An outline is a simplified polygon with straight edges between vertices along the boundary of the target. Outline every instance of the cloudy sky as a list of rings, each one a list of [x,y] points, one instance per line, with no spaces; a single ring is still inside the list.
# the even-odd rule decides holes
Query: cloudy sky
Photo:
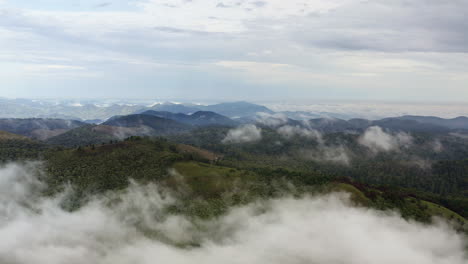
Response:
[[[221,100],[330,99],[343,100],[468,101],[468,1],[462,0],[251,0],[0,0],[0,96],[17,97],[92,97],[214,99]]]

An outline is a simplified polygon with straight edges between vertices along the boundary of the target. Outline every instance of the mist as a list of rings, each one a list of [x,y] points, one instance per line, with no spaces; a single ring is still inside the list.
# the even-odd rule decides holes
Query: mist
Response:
[[[297,126],[285,125],[277,129],[277,132],[282,136],[288,139],[290,139],[296,136],[312,139],[314,139],[320,143],[323,143],[323,138],[322,134],[318,131],[313,129],[308,129]]]
[[[96,197],[80,209],[73,212],[64,211],[60,205],[67,197],[67,191],[54,197],[42,197],[41,192],[45,186],[37,177],[40,172],[35,164],[22,165],[10,164],[0,169],[0,238],[0,263],[16,264],[31,263],[43,264],[68,263],[110,263],[117,264],[162,262],[182,264],[187,263],[309,263],[332,264],[346,263],[357,264],[367,263],[464,264],[468,259],[464,250],[466,243],[463,236],[457,233],[446,223],[439,221],[427,225],[405,220],[396,212],[381,212],[355,206],[346,194],[342,193],[297,198],[287,197],[257,201],[247,205],[233,208],[218,218],[207,220],[167,213],[167,207],[176,204],[178,200],[156,185],[150,184],[144,186],[134,183],[125,191],[109,193],[102,197]]]
[[[245,143],[258,141],[262,139],[262,129],[257,127],[257,126],[250,124],[249,125],[245,125],[229,130],[227,135],[226,136],[222,141],[224,143]]]
[[[358,140],[360,144],[367,147],[372,151],[376,153],[383,151],[383,152],[390,151],[397,151],[403,148],[407,147],[411,145],[413,140],[412,136],[405,132],[401,132],[394,134],[388,133],[384,131],[380,126],[374,126],[367,129],[362,136]]]

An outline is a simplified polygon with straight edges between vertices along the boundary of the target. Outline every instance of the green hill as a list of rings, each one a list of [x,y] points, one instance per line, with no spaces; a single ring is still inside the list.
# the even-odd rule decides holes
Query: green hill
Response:
[[[148,135],[156,136],[173,134],[188,131],[193,128],[192,126],[180,123],[172,120],[150,115],[140,114],[134,114],[136,115],[131,115],[114,118],[108,121],[103,123],[103,125],[118,127],[134,128],[141,127],[146,127],[150,130],[146,134]]]
[[[34,160],[39,159],[41,155],[48,147],[47,145],[41,142],[35,141],[23,136],[11,133],[4,131],[0,131],[0,162],[3,163],[11,161],[24,160]]]
[[[57,136],[47,139],[46,143],[53,145],[58,145],[68,147],[81,146],[95,144],[99,144],[107,142],[118,139],[117,137],[110,133],[96,129],[100,126],[92,125],[86,125],[81,127],[73,129],[67,132]]]

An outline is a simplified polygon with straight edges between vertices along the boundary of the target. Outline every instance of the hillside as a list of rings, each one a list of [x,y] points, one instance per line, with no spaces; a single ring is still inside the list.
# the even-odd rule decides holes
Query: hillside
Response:
[[[23,160],[34,160],[39,159],[44,151],[48,149],[48,146],[40,142],[32,140],[24,136],[18,135],[3,131],[0,131],[0,163],[4,163],[12,161]]]
[[[82,146],[84,145],[97,144],[108,142],[111,140],[116,140],[119,138],[111,133],[107,133],[107,131],[102,131],[98,128],[101,126],[91,125],[86,125],[81,127],[70,130],[60,135],[50,138],[45,141],[48,144],[53,145],[57,145],[69,147]]]
[[[134,113],[135,114],[140,114],[146,111],[150,111],[165,112],[175,113],[190,114],[201,110],[199,108],[195,106],[186,106],[182,104],[166,103],[160,103],[150,107],[146,107],[142,108]]]
[[[242,169],[202,162],[193,161],[192,151],[202,153],[207,151],[175,145],[164,140],[155,140],[133,137],[121,142],[90,147],[49,152],[46,158],[45,168],[48,174],[46,180],[49,187],[46,193],[52,194],[60,191],[69,183],[76,191],[64,206],[72,210],[76,209],[86,203],[86,197],[92,194],[100,194],[113,190],[121,190],[127,187],[131,180],[144,183],[156,182],[168,189],[181,201],[171,212],[204,218],[209,218],[225,213],[231,206],[249,203],[258,199],[272,198],[283,195],[286,190],[296,195],[314,194],[333,191],[342,191],[351,193],[353,200],[360,205],[381,210],[398,209],[404,217],[426,222],[430,221],[433,215],[454,219],[462,230],[466,220],[462,216],[442,206],[433,203],[434,199],[415,193],[410,193],[397,189],[389,189],[345,181],[332,176],[327,176],[317,172],[300,172],[289,170],[272,170],[266,169],[254,170]],[[291,189],[292,184],[297,187]]]
[[[4,131],[0,131],[0,141],[15,140],[28,140],[28,138],[23,136],[19,135]]]
[[[190,125],[197,126],[234,126],[238,125],[238,123],[227,117],[218,114],[213,112],[205,111],[198,111],[192,114],[188,115],[180,113],[162,112],[154,111],[150,110],[142,113],[142,114],[155,116],[163,118]]]
[[[177,148],[173,145],[161,140],[153,140],[134,137],[124,141],[102,145],[61,150],[48,153],[46,160],[46,170],[49,176],[47,180],[49,187],[49,192],[59,191],[63,184],[70,183],[78,188],[80,193],[97,193],[109,190],[121,189],[127,186],[130,179],[151,181],[160,179],[166,175],[168,166],[174,162],[183,159],[184,155],[177,152]]]
[[[407,115],[407,116],[398,117],[397,119],[406,120],[413,120],[418,122],[421,124],[430,124],[445,127],[451,129],[461,129],[468,130],[468,117],[463,117],[461,116],[456,118],[450,119],[445,119],[437,117],[431,116],[411,116]]]
[[[31,138],[41,140],[45,140],[52,137],[62,134],[72,129],[85,125],[85,123],[78,121],[73,120],[53,119],[42,119],[38,118],[20,119],[16,119],[10,118],[8,119],[0,119],[0,130],[1,130]]]
[[[213,105],[203,106],[198,107],[206,111],[212,111],[231,118],[238,117],[254,116],[258,113],[264,113],[273,114],[274,112],[266,107],[259,105],[246,102],[231,102],[227,103],[222,103]]]
[[[192,130],[192,126],[184,124],[168,119],[155,116],[140,114],[135,114],[137,115],[132,115],[117,117],[107,121],[102,124],[102,125],[118,127],[135,128],[139,128],[144,127],[148,128],[148,135],[152,135],[154,136],[172,134]]]

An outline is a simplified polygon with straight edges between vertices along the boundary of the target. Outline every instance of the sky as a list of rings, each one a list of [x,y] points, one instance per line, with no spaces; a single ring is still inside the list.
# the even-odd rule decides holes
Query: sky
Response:
[[[5,97],[174,98],[201,100],[345,100],[426,101],[468,102],[468,3],[464,0],[252,0],[0,0],[0,95]]]

